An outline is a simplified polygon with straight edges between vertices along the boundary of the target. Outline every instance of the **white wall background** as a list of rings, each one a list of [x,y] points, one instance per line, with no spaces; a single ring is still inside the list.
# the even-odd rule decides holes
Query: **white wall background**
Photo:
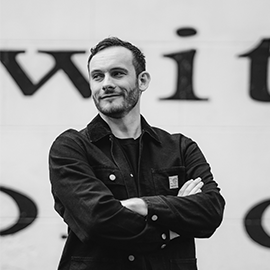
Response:
[[[227,202],[224,223],[210,240],[197,240],[198,265],[200,270],[269,269],[269,248],[261,246],[250,239],[244,230],[243,219],[248,210],[259,202],[270,198],[269,162],[270,158],[270,103],[254,101],[249,96],[249,59],[237,57],[255,48],[263,38],[270,38],[270,2],[266,0],[204,0],[138,0],[134,1],[126,0],[1,0],[0,28],[1,40],[0,49],[27,50],[17,58],[35,83],[54,65],[51,58],[36,51],[41,50],[88,50],[100,40],[108,36],[117,36],[138,45],[146,54],[149,72],[153,75],[151,85],[143,97],[142,112],[151,124],[164,128],[171,132],[181,132],[197,141],[211,164],[216,179]],[[91,99],[83,99],[64,73],[58,72],[32,96],[24,96],[4,67],[0,63],[0,119],[1,123],[0,144],[0,169],[1,185],[21,192],[35,201],[39,210],[38,218],[27,228],[15,234],[1,237],[1,253],[0,270],[47,270],[56,269],[64,242],[61,236],[67,229],[53,209],[53,202],[50,192],[47,161],[49,147],[56,136],[64,130],[71,127],[81,129],[95,116],[96,110]],[[176,65],[171,59],[163,57],[164,54],[183,51],[187,49],[197,49],[194,65],[194,90],[199,97],[208,97],[209,101],[196,102],[178,101],[160,101],[159,98],[171,95],[175,91]],[[0,230],[4,229],[17,220],[18,210],[9,196],[1,191]],[[182,38],[176,35],[176,29],[187,26],[198,30],[197,36]],[[87,78],[86,64],[88,53],[74,56],[74,61]],[[270,211],[269,206],[263,217],[264,230],[270,235]]]

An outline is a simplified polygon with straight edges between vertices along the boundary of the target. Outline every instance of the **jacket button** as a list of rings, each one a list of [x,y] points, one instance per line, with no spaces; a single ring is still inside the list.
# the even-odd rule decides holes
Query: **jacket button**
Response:
[[[129,261],[134,261],[135,259],[136,258],[132,255],[129,255],[128,257]]]
[[[110,180],[113,181],[117,178],[116,177],[114,174],[110,174],[109,177]]]
[[[166,238],[166,234],[164,232],[161,236],[164,241]]]
[[[152,221],[156,221],[158,218],[158,216],[156,215],[154,215],[151,217]]]

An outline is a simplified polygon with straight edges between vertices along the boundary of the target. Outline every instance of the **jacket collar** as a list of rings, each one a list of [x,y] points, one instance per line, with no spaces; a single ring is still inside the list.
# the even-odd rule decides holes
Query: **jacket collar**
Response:
[[[112,132],[108,124],[103,120],[99,114],[87,125],[87,128],[89,136],[91,142],[96,142],[107,136],[112,135]],[[159,143],[161,143],[159,138],[155,130],[150,126],[142,115],[141,116],[142,134],[147,133],[153,139]]]

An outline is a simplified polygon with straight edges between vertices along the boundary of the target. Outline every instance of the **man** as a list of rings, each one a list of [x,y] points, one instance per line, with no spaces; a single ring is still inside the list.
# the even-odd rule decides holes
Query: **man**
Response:
[[[71,129],[64,132],[56,139],[51,148],[49,158],[50,176],[56,211],[60,214],[68,226],[68,236],[58,269],[94,270],[171,269],[197,269],[194,238],[209,238],[221,223],[225,203],[214,180],[208,164],[196,143],[182,134],[171,135],[165,131],[150,126],[140,113],[140,100],[143,92],[148,88],[150,76],[145,67],[145,57],[138,48],[117,38],[107,38],[99,43],[91,52],[88,63],[90,85],[94,101],[99,113],[82,131],[76,131]]]

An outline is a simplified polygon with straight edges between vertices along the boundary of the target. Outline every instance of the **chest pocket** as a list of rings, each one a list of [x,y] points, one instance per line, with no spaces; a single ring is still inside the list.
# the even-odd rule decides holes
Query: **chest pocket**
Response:
[[[116,199],[120,199],[119,200],[128,198],[127,197],[127,193],[125,185],[123,179],[122,175],[119,170],[115,169],[116,168],[101,167],[92,168],[96,177],[104,183],[110,190]]]
[[[159,169],[152,169],[152,178],[154,183],[155,191],[156,195],[172,195],[176,196],[177,195],[179,190],[186,180],[185,177],[185,167],[183,166],[179,166],[175,167]]]

